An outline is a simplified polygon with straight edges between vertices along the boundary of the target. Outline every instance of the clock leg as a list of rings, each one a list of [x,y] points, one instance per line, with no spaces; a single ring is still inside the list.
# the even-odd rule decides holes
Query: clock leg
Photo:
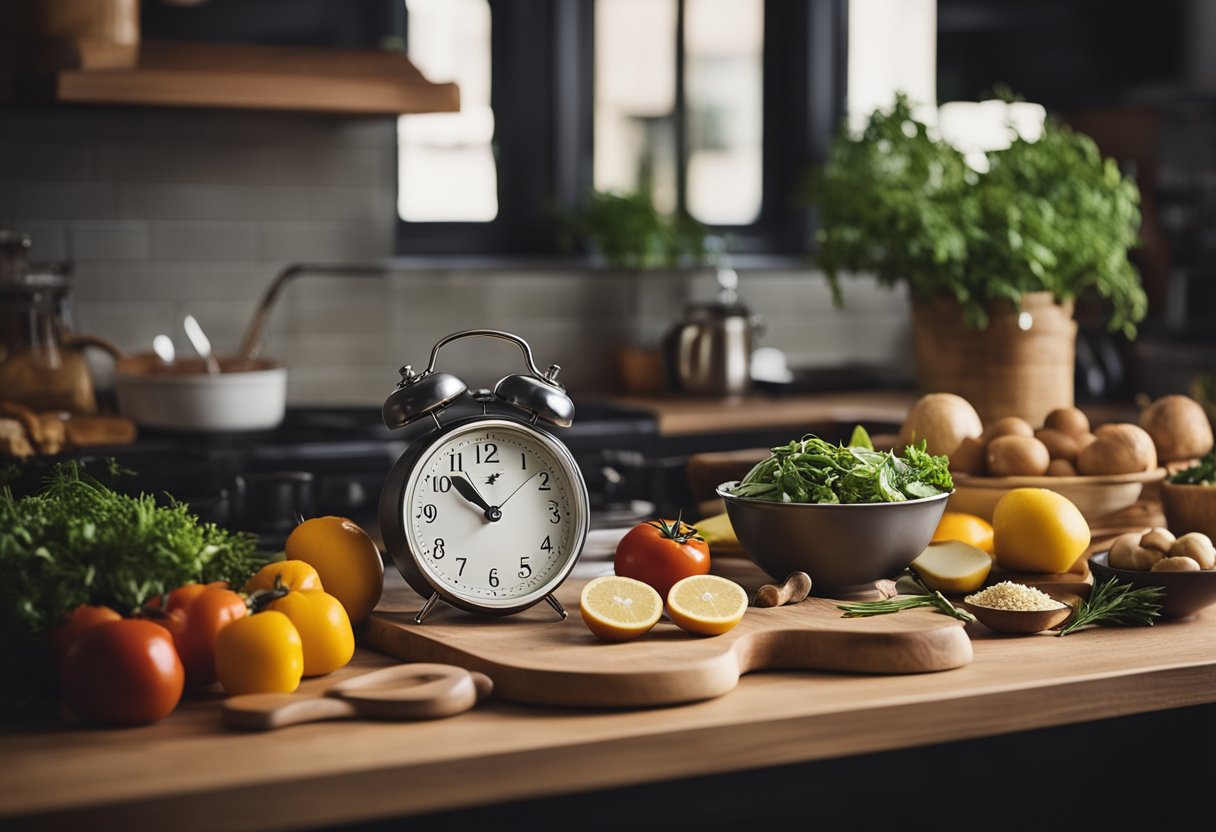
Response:
[[[431,611],[440,599],[440,595],[436,592],[426,601],[421,609],[416,615],[414,620],[416,624],[422,624],[425,618]]]
[[[545,600],[558,614],[563,621],[569,616],[567,612],[553,594],[545,596]]]

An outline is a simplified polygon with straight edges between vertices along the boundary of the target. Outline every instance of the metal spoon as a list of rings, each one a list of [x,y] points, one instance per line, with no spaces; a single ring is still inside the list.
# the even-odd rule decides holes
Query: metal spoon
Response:
[[[152,346],[154,352],[164,364],[173,364],[175,361],[175,348],[171,339],[166,334],[159,334],[154,337]]]
[[[184,319],[183,324],[186,334],[194,348],[203,359],[208,373],[212,375],[218,375],[220,371],[219,363],[213,355],[210,341],[196,320],[192,315],[187,314]]]

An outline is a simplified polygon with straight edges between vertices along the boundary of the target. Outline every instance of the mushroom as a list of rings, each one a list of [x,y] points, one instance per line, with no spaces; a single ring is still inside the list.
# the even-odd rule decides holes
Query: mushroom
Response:
[[[1186,572],[1201,571],[1200,563],[1189,557],[1165,557],[1158,561],[1152,566],[1151,571],[1158,572]]]
[[[1171,547],[1175,544],[1176,538],[1167,528],[1155,527],[1143,535],[1140,541],[1140,546],[1166,553],[1173,554]]]
[[[1194,560],[1200,565],[1201,569],[1208,570],[1216,568],[1216,547],[1211,539],[1205,534],[1197,532],[1190,532],[1178,538],[1169,551],[1169,557],[1186,557]]]
[[[1141,571],[1147,571],[1153,568],[1156,563],[1163,558],[1164,554],[1160,551],[1143,547],[1140,542],[1141,535],[1137,533],[1127,533],[1119,537],[1112,543],[1108,557],[1108,564],[1114,568]]]

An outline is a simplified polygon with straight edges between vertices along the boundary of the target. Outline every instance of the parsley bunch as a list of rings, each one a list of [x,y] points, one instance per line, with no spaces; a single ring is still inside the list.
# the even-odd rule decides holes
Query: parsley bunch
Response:
[[[110,606],[125,616],[151,597],[190,582],[226,580],[240,586],[260,563],[253,536],[231,532],[199,520],[185,504],[158,505],[153,495],[129,496],[113,491],[69,461],[54,466],[40,492],[18,499],[6,488],[0,491],[0,648],[6,664],[63,619],[70,610],[82,603]]]

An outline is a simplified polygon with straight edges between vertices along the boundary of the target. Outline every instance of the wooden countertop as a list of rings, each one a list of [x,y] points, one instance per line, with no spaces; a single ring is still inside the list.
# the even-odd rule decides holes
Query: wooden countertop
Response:
[[[194,696],[158,725],[126,730],[81,730],[59,726],[7,730],[0,745],[0,824],[28,829],[88,825],[92,828],[148,828],[171,816],[174,829],[266,829],[348,823],[799,762],[834,758],[1216,702],[1216,611],[1215,607],[1188,621],[1162,622],[1151,628],[1088,630],[1068,636],[1002,637],[970,624],[975,659],[963,668],[927,675],[869,676],[810,672],[771,672],[748,675],[726,696],[697,704],[644,711],[560,710],[489,702],[464,715],[428,723],[342,722],[304,725],[256,736],[230,732],[220,726],[220,695]],[[388,664],[390,660],[361,649],[344,675]],[[306,682],[304,690],[325,687],[333,678]],[[576,617],[562,626],[582,626]]]
[[[656,397],[623,397],[611,399],[615,403],[645,409],[657,414],[660,435],[671,436],[830,423],[862,423],[881,422],[900,424],[918,395],[911,391],[876,390],[781,396],[757,394],[726,398],[705,398],[672,396]]]
[[[681,396],[623,396],[610,399],[613,403],[649,410],[657,415],[660,435],[677,436],[821,424],[880,423],[900,425],[919,394],[912,390],[879,389],[792,395],[768,395],[760,393],[724,398]],[[1095,424],[1107,421],[1135,420],[1134,406],[1112,403],[1080,405]]]

